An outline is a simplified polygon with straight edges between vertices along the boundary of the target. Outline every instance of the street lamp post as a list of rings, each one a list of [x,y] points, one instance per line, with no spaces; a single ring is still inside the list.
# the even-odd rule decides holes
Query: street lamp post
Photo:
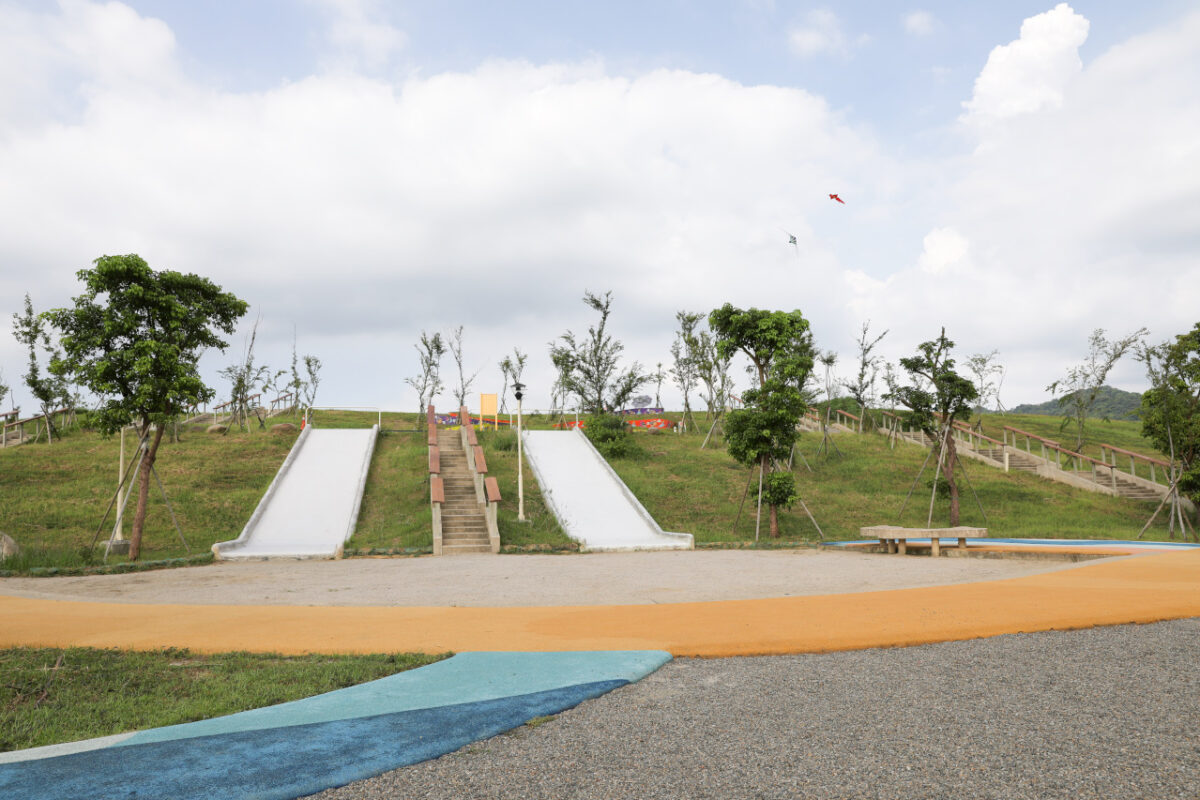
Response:
[[[523,491],[523,433],[522,412],[523,384],[516,382],[514,386],[514,394],[518,404],[518,517],[518,521],[525,522]]]

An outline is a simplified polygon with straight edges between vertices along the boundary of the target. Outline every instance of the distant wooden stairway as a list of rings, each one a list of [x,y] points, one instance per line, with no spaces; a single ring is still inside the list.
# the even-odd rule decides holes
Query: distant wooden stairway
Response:
[[[500,495],[496,478],[487,476],[486,462],[465,406],[459,413],[460,425],[458,429],[438,428],[433,405],[427,408],[428,451],[432,513],[433,555],[449,555],[471,553],[499,553],[497,511]]]
[[[1169,487],[1156,481],[1159,474],[1167,476],[1170,465],[1166,462],[1106,444],[1100,445],[1102,458],[1097,459],[1068,450],[1057,442],[1011,426],[1003,426],[1003,441],[982,434],[966,425],[955,422],[954,431],[958,453],[1006,471],[1022,471],[1087,490],[1140,501],[1155,502],[1166,496]],[[880,433],[929,448],[931,439],[920,430],[910,429],[895,415],[884,411],[882,424],[876,428]],[[1118,456],[1129,459],[1129,472],[1124,471],[1118,464]],[[1139,468],[1148,474],[1148,478],[1137,474]],[[1022,439],[1026,445],[1023,451],[1018,444]],[[1036,445],[1041,454],[1033,452]]]

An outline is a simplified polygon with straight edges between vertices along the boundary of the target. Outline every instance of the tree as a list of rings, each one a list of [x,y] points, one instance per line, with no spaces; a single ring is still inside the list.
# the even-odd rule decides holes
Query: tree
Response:
[[[1141,328],[1125,337],[1114,341],[1106,340],[1104,329],[1096,329],[1089,338],[1089,354],[1085,362],[1068,369],[1066,377],[1050,384],[1046,389],[1054,395],[1063,394],[1057,399],[1064,416],[1060,430],[1073,425],[1075,429],[1075,451],[1080,452],[1084,444],[1086,422],[1109,373],[1118,361],[1148,333],[1147,328]],[[1109,421],[1106,415],[1104,421]]]
[[[859,406],[861,416],[865,423],[867,419],[867,409],[874,400],[875,384],[878,374],[881,357],[872,354],[877,345],[888,334],[887,330],[872,339],[869,333],[869,320],[863,323],[860,337],[857,343],[859,354],[859,369],[854,381],[843,381],[844,386]]]
[[[457,365],[458,377],[458,383],[454,390],[458,408],[465,405],[468,392],[478,374],[479,369],[469,377],[465,377],[464,366],[463,333],[464,328],[460,325],[452,331],[446,340],[447,346]]]
[[[704,388],[698,392],[706,405],[707,420],[714,421],[715,416],[720,416],[728,404],[733,388],[732,379],[728,372],[734,352],[722,356],[718,351],[716,340],[708,330],[698,332],[693,348],[696,360],[697,374]]]
[[[1152,387],[1144,393],[1140,414],[1143,434],[1161,451],[1169,454],[1179,467],[1178,487],[1194,502],[1200,504],[1200,322],[1190,331],[1175,337],[1175,341],[1144,347],[1139,357],[1146,363]]]
[[[318,357],[306,354],[302,358],[297,355],[295,327],[294,329],[293,344],[290,371],[290,380],[283,385],[291,391],[293,407],[298,417],[302,405],[311,406],[315,400],[317,388],[319,384],[319,373],[322,363]],[[305,380],[300,371],[299,365],[303,363],[308,380]],[[280,372],[280,376],[286,373]]]
[[[0,369],[0,406],[1,408],[5,398],[8,394],[11,388],[3,382],[3,371]]]
[[[699,379],[696,348],[697,341],[696,328],[704,316],[700,313],[681,311],[675,314],[679,327],[670,351],[675,363],[670,370],[675,385],[680,389],[683,399],[683,413],[682,420],[689,429],[696,427],[690,404],[690,394],[697,384]]]
[[[102,256],[94,261],[94,267],[77,272],[86,290],[74,300],[74,307],[50,310],[43,316],[60,331],[63,354],[53,365],[56,370],[73,376],[101,400],[94,419],[101,431],[111,435],[130,423],[137,426],[144,446],[141,457],[137,505],[131,531],[130,559],[139,559],[152,471],[166,424],[187,409],[212,398],[214,392],[202,382],[197,364],[202,353],[211,346],[223,351],[228,343],[219,334],[232,334],[237,320],[245,314],[248,304],[202,277],[168,270],[155,271],[136,253],[122,256]]]
[[[305,405],[310,407],[314,406],[320,381],[319,372],[323,365],[321,360],[313,355],[307,354],[303,356],[303,362],[307,379],[304,383],[303,387],[305,396]]]
[[[244,432],[250,411],[250,395],[256,387],[270,380],[271,374],[268,366],[255,364],[254,349],[260,319],[255,322],[250,334],[241,361],[221,369],[219,374],[231,383],[230,403],[231,411],[230,428],[236,422]],[[265,427],[264,419],[255,412],[261,429]]]
[[[38,402],[47,425],[48,440],[52,443],[55,430],[52,415],[57,403],[63,400],[67,393],[67,382],[61,374],[53,369],[54,362],[61,357],[60,351],[54,346],[45,319],[34,313],[30,296],[25,294],[23,315],[13,314],[14,337],[28,348],[28,369],[24,376],[24,383]],[[48,361],[49,368],[43,370],[39,356],[39,348]]]
[[[985,354],[973,354],[967,360],[967,367],[975,377],[974,383],[977,393],[979,406],[987,411],[989,398],[994,401],[996,410],[1003,413],[1004,409],[999,398],[999,394],[1005,372],[1004,367],[996,362],[999,354],[999,350],[993,350]]]
[[[521,383],[521,376],[526,365],[528,356],[515,347],[512,356],[506,356],[499,364],[504,381],[501,397],[501,411],[506,410],[506,397],[510,380],[513,386]]]
[[[418,351],[420,372],[417,376],[408,377],[404,380],[418,392],[419,400],[418,420],[425,420],[426,408],[444,387],[440,377],[440,362],[445,353],[445,346],[439,332],[430,337],[422,330],[419,343],[413,346]]]
[[[662,408],[661,395],[661,387],[667,373],[663,370],[663,366],[662,362],[658,362],[654,373],[650,376],[655,384],[654,406],[657,408]]]
[[[600,314],[599,324],[589,327],[587,337],[578,337],[569,330],[559,337],[560,344],[551,343],[551,358],[558,370],[563,392],[578,396],[584,412],[600,414],[608,408],[618,409],[649,379],[637,361],[623,371],[619,368],[619,360],[625,346],[606,331],[611,308],[611,290],[601,297],[586,291],[582,302]]]
[[[788,471],[776,471],[776,462],[785,461],[797,436],[797,426],[805,406],[800,390],[813,366],[813,351],[808,321],[799,312],[767,311],[754,308],[743,310],[727,304],[709,314],[709,324],[715,337],[719,356],[727,360],[737,352],[744,353],[750,361],[759,386],[744,393],[745,408],[729,413],[725,432],[728,452],[741,464],[759,466],[763,479],[763,498],[769,505],[770,536],[779,537],[778,508],[789,506],[797,497],[793,475]]]
[[[900,363],[913,381],[913,385],[898,387],[889,393],[889,399],[894,399],[911,410],[911,419],[934,443],[934,451],[938,457],[938,464],[946,479],[950,495],[949,526],[953,527],[959,525],[959,492],[955,476],[957,457],[954,438],[951,433],[954,420],[969,418],[977,392],[973,384],[954,371],[955,362],[949,355],[955,343],[946,338],[944,326],[937,340],[921,343],[916,356],[900,359]],[[935,472],[935,492],[937,487]]]

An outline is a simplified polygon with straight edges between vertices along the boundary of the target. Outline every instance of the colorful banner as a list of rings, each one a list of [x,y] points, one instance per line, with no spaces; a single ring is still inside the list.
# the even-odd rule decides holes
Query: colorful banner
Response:
[[[662,418],[649,418],[651,419],[636,420],[630,421],[628,424],[636,428],[654,430],[668,429],[672,424],[669,420]]]

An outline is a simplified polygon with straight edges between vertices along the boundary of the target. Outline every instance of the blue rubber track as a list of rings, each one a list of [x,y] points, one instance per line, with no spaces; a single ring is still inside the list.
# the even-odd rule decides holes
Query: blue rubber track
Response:
[[[443,755],[471,742],[497,735],[537,717],[553,715],[650,674],[672,658],[665,651],[603,651],[544,653],[464,653],[426,667],[306,699],[218,718],[77,744],[94,749],[59,754],[56,747],[6,754],[17,759],[0,765],[0,800],[177,798],[248,800],[252,798],[297,798]]]
[[[353,719],[102,749],[0,767],[0,796],[9,800],[78,800],[82,798],[212,800],[289,800],[443,755],[472,742],[502,733],[538,716],[553,715],[629,682],[610,680],[501,699]]]

